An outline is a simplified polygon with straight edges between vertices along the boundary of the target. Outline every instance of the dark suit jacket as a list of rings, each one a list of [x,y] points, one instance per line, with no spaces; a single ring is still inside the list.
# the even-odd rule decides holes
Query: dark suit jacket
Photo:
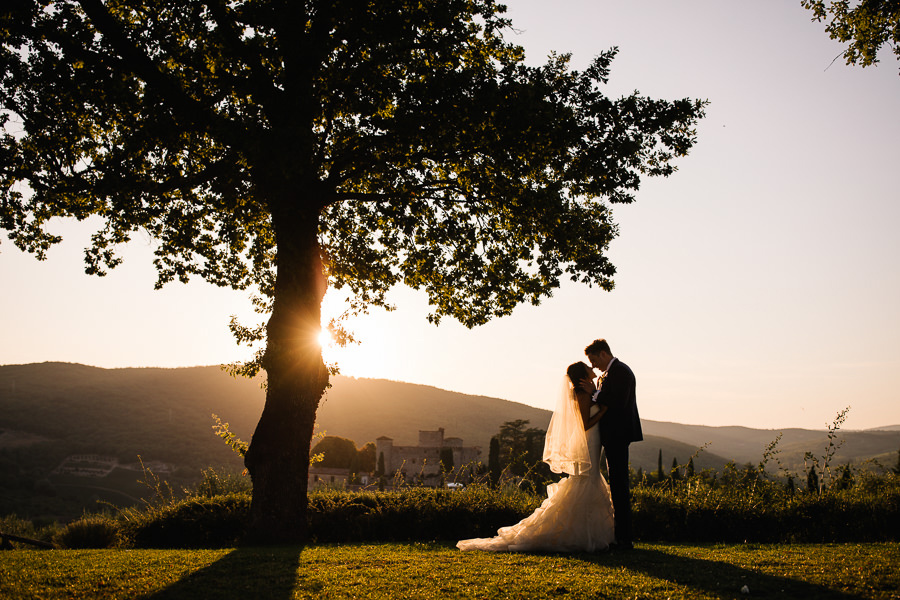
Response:
[[[606,406],[608,410],[598,423],[602,446],[623,445],[643,440],[641,424],[636,403],[636,381],[633,372],[626,364],[617,359],[610,366],[596,400],[598,404]]]

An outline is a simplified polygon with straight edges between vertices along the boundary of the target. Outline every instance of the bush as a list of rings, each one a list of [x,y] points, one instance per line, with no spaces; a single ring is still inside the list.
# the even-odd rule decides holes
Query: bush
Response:
[[[487,486],[475,485],[457,491],[420,487],[411,487],[392,492],[352,492],[336,490],[320,490],[310,493],[308,514],[310,538],[316,542],[412,541],[451,540],[494,535],[499,527],[515,523],[529,514],[540,505],[542,498],[514,488],[496,491]]]
[[[759,475],[731,470],[718,479],[702,474],[633,488],[634,527],[637,539],[644,541],[694,542],[875,542],[900,540],[900,476],[890,473],[879,475],[863,471],[856,473],[851,484],[813,493],[798,491]],[[511,525],[532,513],[545,498],[509,485],[496,490],[487,484],[474,484],[460,490],[408,487],[395,491],[349,491],[341,489],[315,489],[308,494],[308,520],[310,540],[317,543],[452,540],[493,536],[500,527]],[[208,470],[197,489],[178,497],[157,485],[156,500],[141,507],[124,508],[116,515],[87,516],[67,526],[52,539],[67,548],[101,548],[118,544],[128,547],[228,547],[237,544],[246,531],[252,498],[247,491],[228,491],[246,486],[245,478],[222,476]],[[36,531],[32,524],[9,516],[0,521],[4,532],[48,540],[50,530]]]
[[[450,540],[493,535],[499,527],[517,522],[539,506],[543,498],[512,488],[498,490],[476,485],[457,491],[411,487],[398,491],[388,492],[318,489],[309,493],[308,520],[311,541],[319,543],[349,542]],[[134,547],[221,547],[236,545],[244,533],[249,516],[250,495],[246,493],[232,493],[213,497],[190,496],[181,500],[170,500],[154,505],[123,510],[120,515],[120,533],[124,544]]]
[[[0,517],[0,532],[50,543],[59,529],[58,523],[37,523],[33,521],[19,518],[16,514],[13,514]]]
[[[110,548],[117,546],[119,541],[119,523],[114,517],[103,515],[87,515],[83,518],[65,525],[53,538],[53,543],[59,547],[71,549],[87,549]]]
[[[236,545],[244,533],[249,514],[250,495],[245,493],[232,493],[213,497],[192,496],[177,501],[173,500],[160,505],[151,505],[141,509],[132,508],[123,510],[120,518],[122,522],[122,535],[126,544],[133,547],[152,548],[193,548],[226,547]]]
[[[862,542],[897,541],[900,537],[900,478],[890,473],[883,476],[862,473],[850,487],[839,486],[819,492],[792,492],[788,486],[762,479],[751,482],[733,482],[723,485],[696,477],[683,482],[665,482],[648,486],[639,486],[633,491],[634,525],[636,538],[646,541],[725,542]]]

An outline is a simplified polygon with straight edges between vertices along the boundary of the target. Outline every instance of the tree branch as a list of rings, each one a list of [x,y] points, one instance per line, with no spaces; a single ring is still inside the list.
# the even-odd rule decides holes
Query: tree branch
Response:
[[[262,105],[271,104],[275,101],[278,91],[268,71],[260,61],[258,55],[248,52],[247,45],[241,41],[241,32],[237,27],[234,20],[228,14],[228,10],[222,0],[205,0],[204,4],[212,16],[218,28],[222,33],[221,40],[231,53],[245,64],[250,70],[252,84],[250,89],[245,89],[246,93],[259,96],[262,100]],[[228,80],[233,84],[239,82],[240,78],[228,76]]]
[[[199,123],[207,122],[214,123],[229,139],[229,144],[236,144],[246,137],[246,132],[232,121],[223,117],[208,105],[196,100],[182,88],[176,80],[167,76],[148,55],[132,42],[122,24],[111,15],[101,0],[77,0],[85,13],[97,29],[122,57],[125,67],[141,78],[164,98],[187,123],[182,125],[190,126]]]

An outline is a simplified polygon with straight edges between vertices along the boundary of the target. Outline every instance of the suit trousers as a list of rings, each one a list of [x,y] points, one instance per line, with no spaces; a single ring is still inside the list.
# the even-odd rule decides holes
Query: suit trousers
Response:
[[[606,455],[607,467],[612,502],[615,514],[615,537],[617,543],[632,543],[632,525],[629,462],[629,447],[627,443],[604,446]]]

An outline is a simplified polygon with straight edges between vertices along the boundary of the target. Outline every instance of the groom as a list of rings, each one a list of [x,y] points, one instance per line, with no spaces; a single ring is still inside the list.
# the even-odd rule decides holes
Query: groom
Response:
[[[598,423],[601,445],[605,449],[610,488],[615,517],[616,548],[629,549],[633,547],[629,482],[629,443],[643,440],[641,425],[636,403],[636,380],[631,369],[612,355],[609,345],[605,339],[597,339],[587,346],[585,353],[592,366],[604,372],[599,391],[591,380],[582,381],[582,388],[592,394],[592,400],[598,404],[607,407],[607,411]]]

